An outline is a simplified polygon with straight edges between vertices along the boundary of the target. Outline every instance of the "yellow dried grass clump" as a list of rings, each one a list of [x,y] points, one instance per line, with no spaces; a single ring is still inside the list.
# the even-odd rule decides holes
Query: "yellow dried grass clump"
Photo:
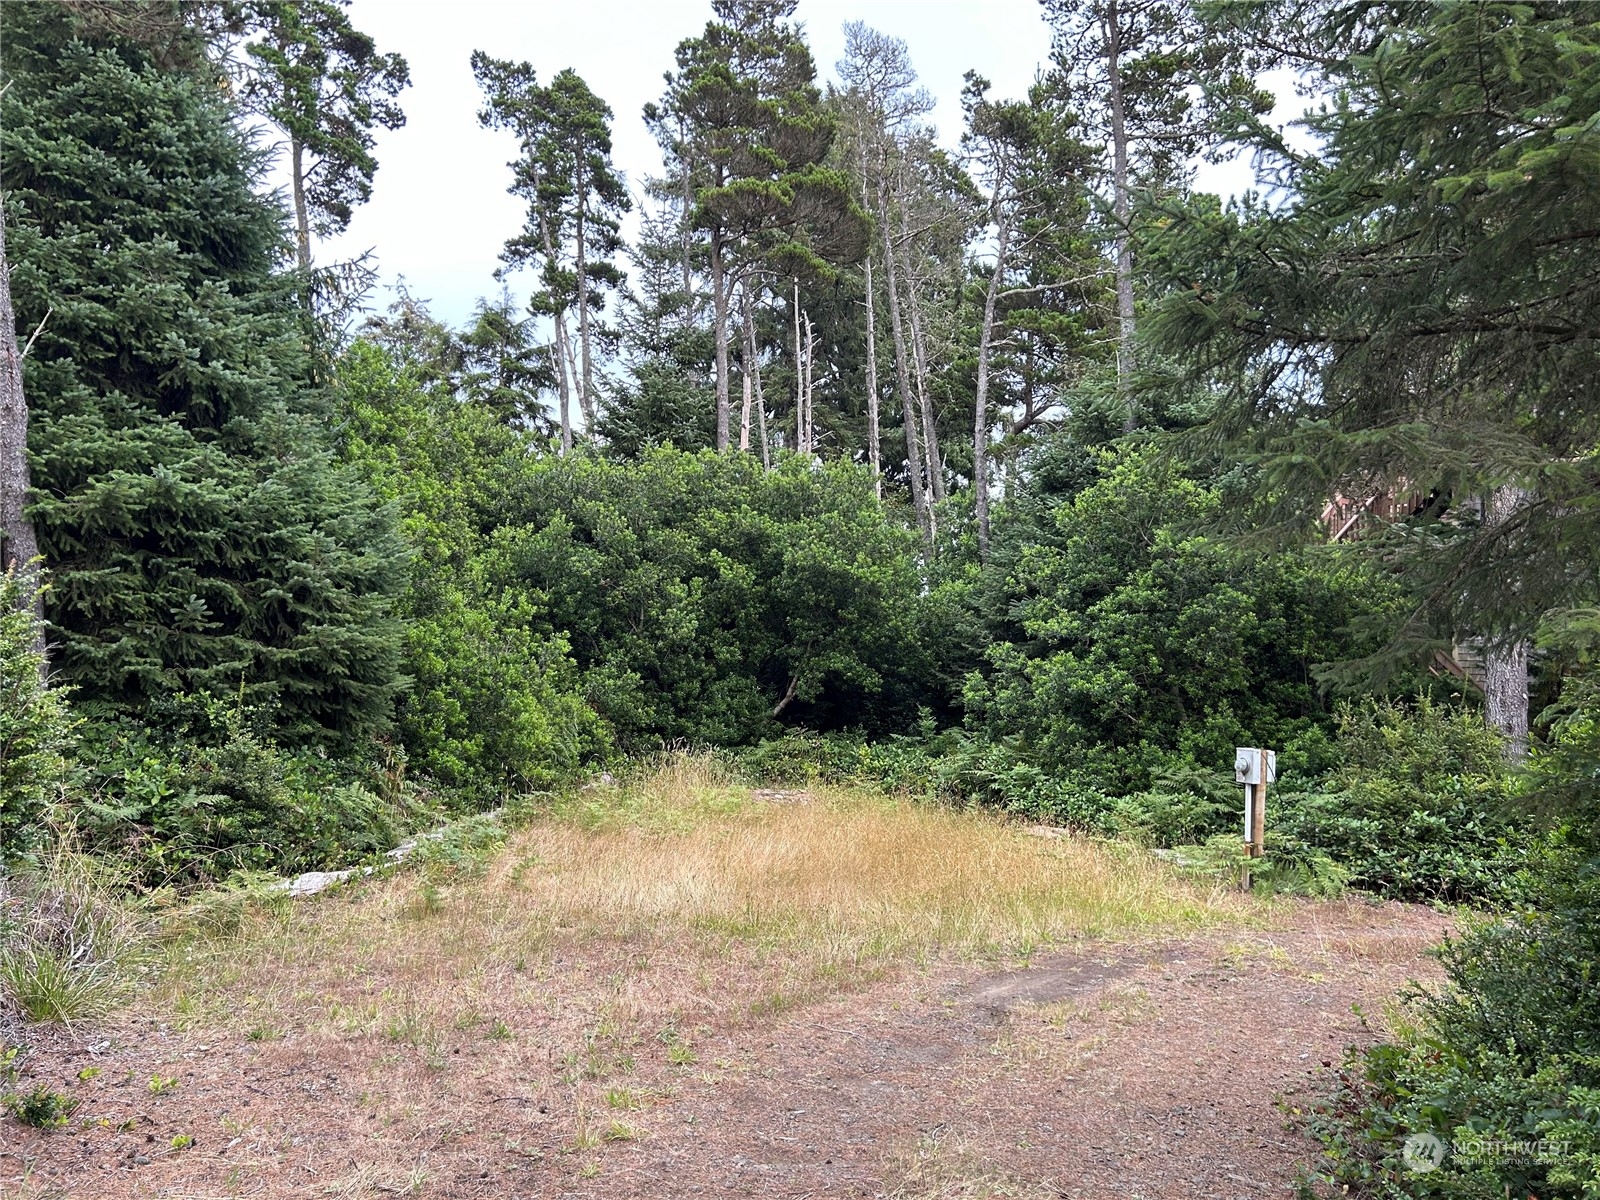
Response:
[[[531,905],[556,917],[559,924],[636,936],[653,930],[700,931],[786,944],[819,943],[857,955],[1021,949],[1069,936],[1201,922],[1223,917],[1231,904],[1177,881],[1165,867],[1135,848],[1071,837],[1041,838],[999,817],[855,791],[820,789],[768,798],[731,785],[712,760],[680,756],[620,786],[583,793],[518,835],[487,884],[502,904]]]

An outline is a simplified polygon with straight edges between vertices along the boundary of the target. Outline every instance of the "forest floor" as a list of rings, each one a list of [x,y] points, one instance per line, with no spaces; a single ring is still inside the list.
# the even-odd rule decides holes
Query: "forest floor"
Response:
[[[619,1197],[1249,1197],[1284,1196],[1315,1151],[1289,1115],[1320,1091],[1346,1045],[1378,1035],[1385,1006],[1407,981],[1436,976],[1425,949],[1447,933],[1450,918],[1428,909],[1358,900],[1265,902],[1188,885],[1138,853],[970,815],[839,792],[757,792],[684,780],[585,802],[521,831],[478,869],[421,870],[289,906],[210,909],[208,930],[173,941],[160,982],[111,1019],[31,1032],[21,1083],[68,1091],[78,1103],[68,1128],[40,1132],[0,1120],[0,1196],[11,1197]]]

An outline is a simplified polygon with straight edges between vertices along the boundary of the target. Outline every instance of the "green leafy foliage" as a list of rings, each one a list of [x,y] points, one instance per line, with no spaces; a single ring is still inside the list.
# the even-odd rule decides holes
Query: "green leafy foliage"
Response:
[[[1173,463],[1148,450],[1104,453],[1098,479],[1053,509],[1044,537],[996,560],[1009,572],[995,604],[1005,614],[981,670],[970,675],[964,691],[969,727],[1043,771],[1117,794],[1140,790],[1161,771],[1191,764],[1210,771],[1231,760],[1235,744],[1281,745],[1328,720],[1328,708],[1312,672],[1318,664],[1350,655],[1349,625],[1359,617],[1381,616],[1390,590],[1383,578],[1335,550],[1273,555],[1240,553],[1201,531],[1221,503],[1216,489],[1183,476]]]
[[[583,456],[541,460],[528,471],[486,566],[494,583],[538,599],[547,636],[566,635],[579,668],[584,696],[609,723],[622,747],[643,748],[675,739],[737,746],[776,731],[779,720],[823,728],[894,729],[914,720],[916,684],[925,670],[915,623],[919,584],[911,535],[886,518],[865,473],[844,462],[821,467],[790,457],[769,472],[748,455],[686,454],[666,447],[630,465]]]
[[[42,679],[37,645],[38,623],[32,611],[18,603],[22,591],[14,574],[0,575],[0,862],[36,846],[41,836],[41,821],[48,803],[57,798],[67,767],[65,754],[70,748],[73,722],[61,693]]]
[[[103,717],[86,725],[70,816],[92,847],[120,856],[135,881],[151,886],[216,882],[239,870],[294,871],[344,866],[385,852],[430,811],[425,799],[364,758],[332,758],[314,751],[283,746],[272,738],[270,715],[203,697],[176,697],[149,710],[155,727],[143,720]]]
[[[1446,944],[1440,955],[1450,983],[1440,994],[1417,992],[1410,1001],[1414,1021],[1397,1039],[1348,1056],[1326,1101],[1311,1114],[1310,1127],[1326,1150],[1315,1171],[1316,1182],[1359,1197],[1435,1197],[1465,1200],[1509,1194],[1586,1197],[1600,1192],[1600,990],[1594,977],[1600,952],[1600,873],[1592,854],[1557,839],[1532,877],[1526,902],[1501,919],[1480,923]],[[1435,1137],[1448,1149],[1438,1170],[1420,1173],[1407,1167],[1404,1141],[1417,1134]]]
[[[403,531],[417,551],[406,596],[405,666],[413,682],[398,704],[397,724],[415,770],[482,802],[517,791],[547,787],[569,777],[608,750],[609,733],[582,697],[564,629],[551,626],[540,598],[498,575],[497,531],[511,515],[512,496],[532,467],[529,440],[484,406],[463,403],[441,386],[425,387],[412,367],[398,367],[382,348],[360,341],[341,360],[339,378],[348,413],[346,455],[360,466],[378,492],[399,507]]]

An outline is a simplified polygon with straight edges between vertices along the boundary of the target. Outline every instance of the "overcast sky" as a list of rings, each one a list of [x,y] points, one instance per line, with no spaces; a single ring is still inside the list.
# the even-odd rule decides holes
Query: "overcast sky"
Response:
[[[700,32],[711,15],[709,0],[354,0],[350,14],[356,27],[373,35],[381,50],[402,52],[410,64],[412,85],[400,98],[409,120],[399,131],[378,131],[375,191],[345,234],[317,246],[317,260],[326,263],[375,249],[383,285],[371,300],[379,308],[393,299],[389,287],[402,275],[413,295],[428,300],[436,316],[455,324],[464,321],[478,297],[499,292],[493,277],[501,245],[522,227],[523,203],[507,194],[507,162],[517,151],[512,135],[482,130],[475,119],[480,97],[467,62],[473,49],[533,64],[544,82],[566,66],[575,69],[614,110],[614,158],[637,192],[642,177],[660,172],[660,155],[640,116],[643,104],[659,97],[678,42]],[[799,11],[823,80],[830,80],[843,49],[842,23],[856,18],[904,40],[923,83],[939,101],[933,118],[946,145],[956,146],[961,128],[959,97],[964,73],[971,68],[993,81],[995,96],[1019,96],[1049,58],[1049,33],[1036,0],[800,0]],[[1250,172],[1239,165],[1203,169],[1200,185],[1226,194],[1249,185]],[[513,281],[513,293],[525,297],[531,281]]]

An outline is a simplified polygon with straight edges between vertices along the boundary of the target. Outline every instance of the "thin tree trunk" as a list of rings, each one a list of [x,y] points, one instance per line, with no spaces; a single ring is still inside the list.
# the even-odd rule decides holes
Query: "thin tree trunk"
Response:
[[[882,492],[878,381],[876,353],[874,289],[872,274],[871,254],[869,250],[864,265],[866,300],[866,372],[867,376],[868,460],[876,494],[881,501]]]
[[[754,322],[748,295],[746,295],[743,314],[745,346],[754,387],[763,465],[766,470],[771,470],[771,455],[759,361],[754,332]]]
[[[687,155],[681,151],[686,147],[687,136],[683,118],[679,117],[682,195],[682,213],[680,228],[681,263],[685,301],[685,325],[693,324],[693,280],[691,266],[691,216],[693,207],[691,174]]]
[[[914,510],[923,533],[926,550],[931,555],[933,547],[932,519],[921,476],[921,455],[916,432],[916,420],[913,411],[907,352],[897,287],[892,235],[889,228],[887,190],[880,163],[878,190],[879,223],[883,238],[886,261],[885,268],[894,350],[897,395],[902,412],[907,458],[908,478]]]
[[[1512,642],[1483,639],[1481,643],[1484,672],[1485,717],[1488,724],[1505,738],[1507,757],[1518,761],[1526,756],[1528,746],[1529,708],[1528,698],[1530,644],[1525,638]],[[1485,499],[1483,521],[1486,529],[1495,529],[1503,525],[1532,499],[1528,491],[1510,483],[1497,488]]]
[[[908,260],[904,270],[908,293],[905,306],[911,329],[915,387],[922,424],[923,443],[926,454],[929,485],[934,503],[945,499],[942,461],[927,380],[928,373],[926,349],[921,327],[919,290]],[[900,212],[902,244],[909,259],[911,244],[906,210],[903,205]]]
[[[729,282],[726,278],[721,233],[713,230],[711,242],[710,266],[713,295],[716,378],[716,450],[727,451],[729,445],[730,417],[729,342],[728,334]]]
[[[995,266],[986,291],[979,346],[975,402],[973,482],[977,531],[980,560],[987,563],[989,556],[988,437],[988,415],[987,408],[990,377],[990,357],[997,300],[1004,272],[1009,236],[1009,223],[1001,215],[997,220],[998,229]]]
[[[743,334],[741,352],[742,405],[739,448],[743,452],[748,452],[750,447],[753,395],[753,349],[749,335],[750,326],[748,284],[741,288],[740,303]]]
[[[570,415],[570,396],[568,382],[568,354],[566,344],[566,335],[563,315],[558,313],[555,318],[554,340],[552,344],[552,356],[557,379],[561,435],[561,451],[563,455],[570,454],[573,443]]]
[[[804,390],[803,375],[803,345],[801,337],[800,306],[798,280],[793,282],[792,306],[791,311],[793,327],[794,345],[793,359],[795,378],[795,409],[796,431],[795,448],[797,453],[804,453],[803,424]]]
[[[1128,141],[1124,99],[1120,74],[1121,32],[1117,0],[1110,0],[1104,19],[1106,38],[1109,112],[1113,157],[1113,212],[1117,227],[1114,245],[1118,320],[1117,374],[1119,390],[1125,411],[1124,430],[1130,432],[1137,427],[1139,416],[1133,390],[1133,378],[1135,367],[1135,323],[1132,250],[1129,230],[1131,210],[1129,187]]]
[[[304,157],[304,145],[297,139],[291,139],[291,171],[292,198],[295,211],[298,267],[308,273],[312,265],[308,208],[305,190]]]
[[[0,571],[13,572],[21,585],[18,598],[22,606],[41,616],[41,597],[37,584],[38,547],[35,532],[24,508],[31,481],[27,454],[28,412],[23,385],[22,358],[18,347],[5,237],[3,208],[0,208],[0,357],[4,360],[0,370]],[[42,621],[36,621],[34,648],[40,657],[40,671],[44,673],[46,648]]]
[[[813,395],[813,374],[815,347],[814,330],[808,314],[802,313],[805,330],[805,351],[803,361],[803,417],[804,427],[802,453],[809,455],[815,452],[815,441]]]
[[[576,376],[580,407],[583,415],[586,435],[592,438],[595,424],[588,283],[586,276],[586,184],[580,170],[577,185],[577,199],[575,223],[575,260],[581,370]]]

